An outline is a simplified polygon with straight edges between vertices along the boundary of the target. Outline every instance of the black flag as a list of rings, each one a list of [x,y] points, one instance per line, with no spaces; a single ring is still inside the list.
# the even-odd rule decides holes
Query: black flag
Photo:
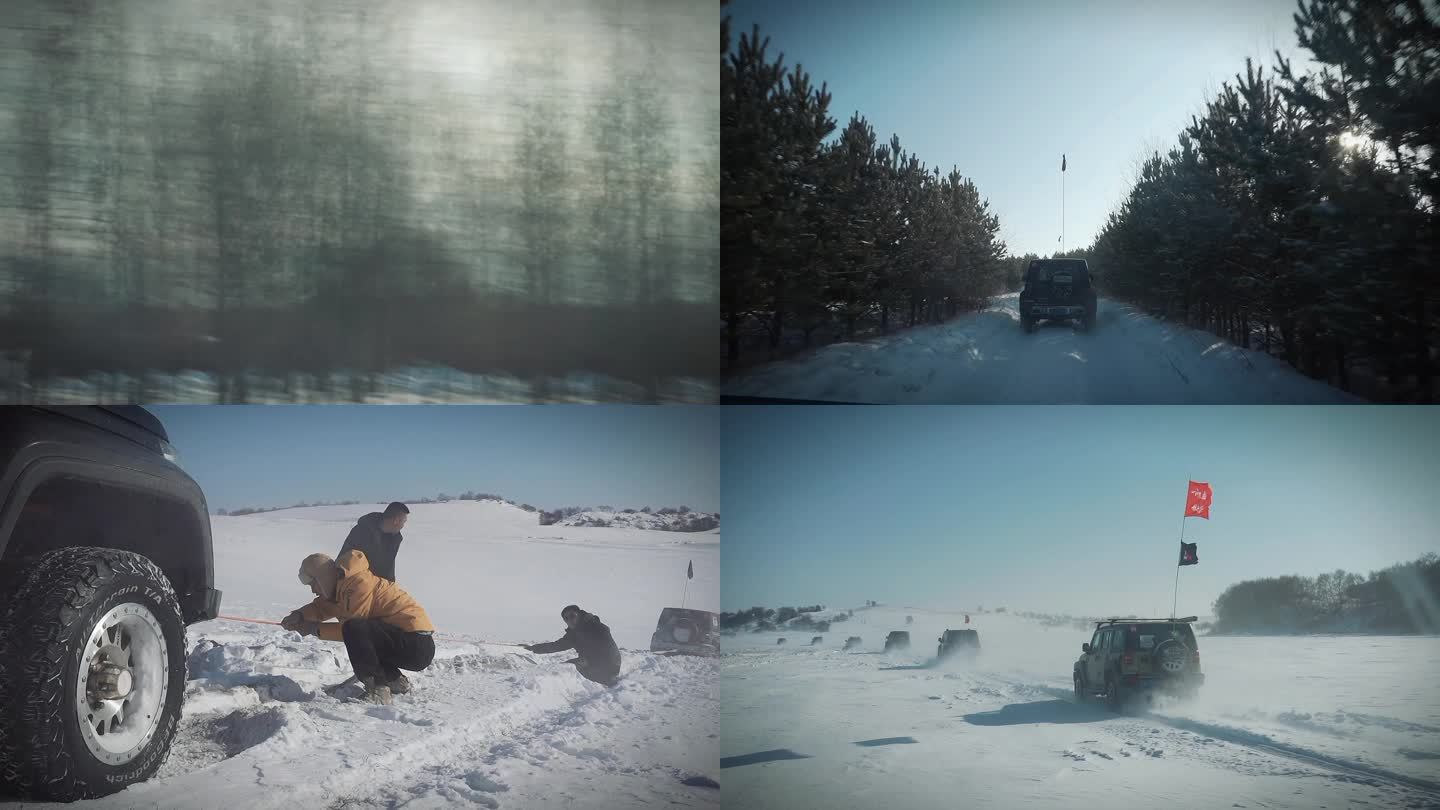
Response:
[[[1180,559],[1178,564],[1182,566],[1198,564],[1197,543],[1187,543],[1181,542],[1181,548]]]
[[[687,579],[693,579],[693,559],[689,564],[687,568]]]
[[[1062,154],[1062,174],[1066,169],[1066,160],[1064,154]]]

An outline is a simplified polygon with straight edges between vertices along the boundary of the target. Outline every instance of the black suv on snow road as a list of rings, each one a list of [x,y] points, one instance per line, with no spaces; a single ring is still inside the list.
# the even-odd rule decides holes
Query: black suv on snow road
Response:
[[[1091,642],[1082,644],[1082,655],[1074,665],[1073,677],[1076,699],[1082,701],[1094,696],[1104,697],[1110,708],[1119,711],[1130,697],[1139,694],[1149,697],[1158,692],[1183,697],[1193,697],[1204,682],[1197,641],[1190,625],[1197,617],[1177,619],[1114,619],[1098,622]]]
[[[58,801],[104,796],[151,777],[165,760],[177,729],[186,682],[186,627],[218,616],[220,592],[215,590],[210,525],[205,498],[196,482],[179,467],[163,426],[152,413],[135,406],[53,408],[0,406],[0,792]]]
[[[908,631],[892,631],[887,636],[885,642],[884,649],[887,653],[893,649],[904,650],[910,648],[910,635]]]
[[[1084,330],[1088,331],[1094,328],[1097,306],[1097,299],[1087,262],[1082,259],[1051,259],[1032,261],[1026,271],[1024,287],[1019,296],[1019,311],[1023,330],[1028,333],[1042,320],[1078,320]]]

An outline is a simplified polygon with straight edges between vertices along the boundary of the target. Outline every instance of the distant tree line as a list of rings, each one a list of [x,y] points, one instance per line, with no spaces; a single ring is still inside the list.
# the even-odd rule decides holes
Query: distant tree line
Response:
[[[425,504],[444,503],[452,501],[495,501],[514,506],[531,513],[540,513],[539,509],[529,504],[518,504],[512,500],[495,494],[467,491],[461,495],[453,496],[442,493],[436,496],[411,499],[401,499],[404,504]],[[286,509],[303,508],[317,506],[350,505],[358,505],[363,502],[352,500],[332,501],[300,502],[290,506],[280,507],[243,508],[232,510],[219,510],[217,515],[240,516],[278,511]]]
[[[773,632],[784,628],[809,629],[822,633],[828,631],[832,623],[838,623],[847,620],[852,614],[848,612],[831,617],[828,621],[818,621],[808,615],[823,610],[823,606],[817,605],[809,607],[783,607],[777,610],[758,606],[740,612],[721,612],[720,617],[720,625],[722,630],[733,632],[748,628],[755,632]]]
[[[1295,575],[1249,580],[1228,587],[1214,603],[1214,633],[1331,633],[1335,632],[1440,633],[1440,555],[1430,553],[1413,562],[1396,565],[1364,576],[1339,570],[1313,577]]]
[[[576,26],[543,26],[490,81],[463,84],[463,75],[428,75],[413,47],[422,16],[409,2],[158,2],[7,2],[0,78],[0,307],[0,400],[41,401],[61,379],[98,380],[105,400],[186,401],[200,371],[216,402],[362,399],[382,391],[386,373],[413,368],[452,370],[490,386],[479,397],[513,393],[514,383],[485,383],[487,375],[521,379],[520,398],[547,400],[550,381],[573,374],[602,375],[654,399],[667,379],[715,377],[712,330],[717,277],[719,145],[713,123],[719,104],[702,71],[671,71],[677,49],[693,53],[704,31],[662,0],[649,0],[621,26],[597,6],[584,37],[617,31],[602,63],[582,67],[605,80],[598,92],[569,92]],[[466,18],[476,18],[474,3],[426,0],[425,5]]]
[[[216,513],[221,516],[241,516],[266,513],[283,510],[316,506],[349,505],[357,505],[359,501],[318,501],[313,503],[303,501],[287,507],[263,507],[257,508],[247,507],[231,510],[221,509]]]
[[[675,531],[688,532],[699,532],[710,531],[719,527],[719,514],[695,513],[689,506],[667,507],[655,510],[648,506],[638,509],[616,510],[609,505],[585,507],[574,506],[540,512],[539,521],[542,526],[553,525],[573,516],[584,513],[601,513],[587,518],[582,525],[600,527],[606,527],[614,524],[614,520],[603,517],[603,513],[622,514],[653,514],[661,516],[674,516],[681,519],[671,522]]]
[[[721,102],[721,284],[722,348],[729,368],[741,362],[749,335],[761,336],[765,357],[777,357],[792,333],[807,347],[818,333],[828,339],[854,339],[860,332],[936,322],[978,306],[1003,286],[1005,246],[997,237],[999,224],[973,182],[953,168],[945,175],[902,148],[898,135],[883,144],[868,121],[857,113],[834,142],[825,142],[837,125],[828,113],[830,96],[824,83],[817,90],[799,64],[787,73],[781,56],[771,61],[757,26],[730,51],[729,16],[722,19]]]
[[[1440,189],[1440,58],[1440,22],[1434,4],[1396,0],[1310,0],[1295,17],[1299,43],[1324,67],[1300,76],[1278,52],[1271,75],[1247,62],[1244,74],[1227,83],[1180,135],[1177,147],[1146,159],[1129,197],[1110,217],[1089,249],[1071,254],[1090,258],[1107,294],[1211,331],[1239,345],[1274,352],[1305,374],[1380,400],[1434,402],[1440,289],[1436,272],[1440,234],[1435,203]]]

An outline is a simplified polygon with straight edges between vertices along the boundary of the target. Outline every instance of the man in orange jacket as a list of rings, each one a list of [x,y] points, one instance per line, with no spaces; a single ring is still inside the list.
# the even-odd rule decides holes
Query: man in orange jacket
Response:
[[[365,701],[389,705],[393,694],[409,692],[409,682],[400,670],[421,671],[429,666],[434,656],[433,626],[421,605],[399,586],[374,574],[364,553],[354,549],[342,553],[337,561],[319,553],[307,556],[300,566],[299,579],[317,596],[311,603],[294,611],[281,622],[282,627],[326,640],[344,642],[356,677],[365,688]]]

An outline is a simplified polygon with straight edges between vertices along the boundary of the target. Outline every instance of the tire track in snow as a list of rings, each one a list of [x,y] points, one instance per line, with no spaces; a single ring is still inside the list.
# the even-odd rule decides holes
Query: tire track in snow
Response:
[[[1440,782],[1403,775],[1381,768],[1325,754],[1296,745],[1282,742],[1258,732],[1149,711],[1111,715],[1117,720],[1140,720],[1157,722],[1176,730],[1211,738],[1245,749],[1261,752],[1346,776],[1353,780],[1377,786],[1381,784],[1398,790],[1419,792],[1432,802],[1434,807],[1440,807]],[[1000,678],[995,678],[1020,693],[1027,691],[1045,693],[1078,705],[1091,706],[1096,704],[1076,701],[1073,690]],[[1140,731],[1133,726],[1126,731]]]
[[[413,800],[450,802],[464,800],[493,809],[509,803],[505,794],[515,793],[514,803],[523,806],[539,806],[590,798],[612,807],[623,793],[636,805],[660,798],[673,805],[716,806],[719,802],[718,789],[703,786],[706,774],[652,761],[632,762],[616,751],[625,741],[616,739],[616,731],[648,727],[668,741],[679,732],[667,710],[677,708],[677,701],[694,700],[697,686],[686,681],[691,677],[709,678],[710,695],[700,708],[690,710],[713,721],[712,738],[718,740],[718,709],[706,708],[716,702],[719,669],[717,663],[674,662],[648,657],[610,689],[582,682],[583,695],[567,705],[551,709],[527,721],[473,737],[427,764],[410,770],[408,777],[376,790],[339,798],[331,807],[402,806]],[[559,770],[560,757],[567,769],[591,772],[584,780],[589,784],[598,775],[621,777],[615,786],[586,797],[566,795],[564,786],[549,785],[545,776],[527,781],[526,774],[542,768],[547,774]],[[537,781],[539,791],[561,794],[534,796]]]

